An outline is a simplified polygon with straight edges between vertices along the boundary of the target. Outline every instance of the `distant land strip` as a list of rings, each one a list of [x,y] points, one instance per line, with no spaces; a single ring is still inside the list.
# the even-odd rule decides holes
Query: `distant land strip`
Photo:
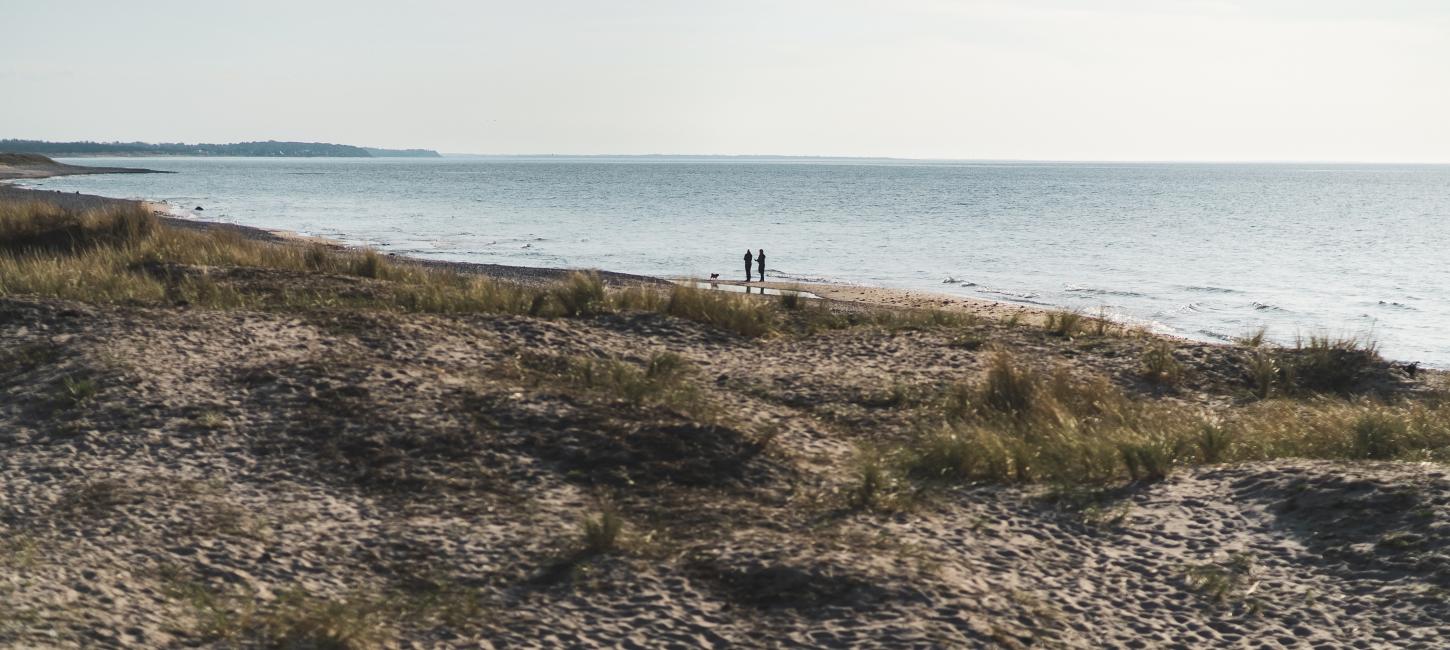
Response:
[[[326,143],[267,141],[220,144],[207,144],[124,142],[52,142],[36,140],[0,139],[0,152],[38,154],[54,157],[108,156],[198,156],[245,157],[441,157],[437,151],[421,149],[385,149]]]

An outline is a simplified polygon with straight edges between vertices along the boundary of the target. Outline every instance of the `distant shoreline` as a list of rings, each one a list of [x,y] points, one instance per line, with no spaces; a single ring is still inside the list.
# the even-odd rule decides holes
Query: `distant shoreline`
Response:
[[[426,149],[392,149],[318,142],[282,141],[274,140],[225,143],[172,143],[75,141],[55,142],[40,140],[0,139],[0,151],[56,157],[159,156],[248,157],[337,157],[360,158],[441,158],[438,152]]]

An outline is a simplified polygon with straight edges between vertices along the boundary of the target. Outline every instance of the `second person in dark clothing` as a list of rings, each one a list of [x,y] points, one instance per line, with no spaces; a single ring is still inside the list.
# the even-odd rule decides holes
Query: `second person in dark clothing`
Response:
[[[758,263],[758,275],[761,282],[765,281],[765,263],[766,258],[763,249],[759,249],[756,259]]]
[[[744,256],[744,258],[746,277],[746,283],[750,282],[752,278],[751,271],[752,261],[752,255],[748,248]]]

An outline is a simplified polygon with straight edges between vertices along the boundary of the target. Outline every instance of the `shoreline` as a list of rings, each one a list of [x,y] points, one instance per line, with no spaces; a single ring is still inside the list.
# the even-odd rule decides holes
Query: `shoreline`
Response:
[[[819,282],[745,282],[737,280],[710,280],[702,278],[649,276],[598,269],[553,268],[436,260],[392,254],[385,254],[390,258],[423,266],[522,282],[545,282],[560,279],[575,271],[587,270],[596,272],[607,281],[662,286],[684,281],[733,286],[781,290],[802,289],[833,302],[861,307],[918,310],[938,309],[971,314],[1001,320],[1016,317],[1039,323],[1052,309],[917,290]],[[335,239],[278,229],[270,229],[180,216],[165,203],[148,200],[126,199],[17,187],[0,180],[0,199],[52,201],[84,209],[112,204],[141,203],[169,225],[183,229],[228,231],[249,239],[284,245],[320,244],[335,249],[358,250],[362,248]]]
[[[359,248],[338,240],[288,231],[262,228],[186,217],[171,210],[166,203],[149,200],[125,199],[16,187],[5,181],[30,180],[60,176],[111,173],[171,173],[136,168],[88,167],[51,162],[47,165],[34,166],[21,175],[0,163],[0,200],[17,199],[51,200],[83,209],[121,202],[140,202],[174,226],[193,229],[215,228],[234,232],[248,238],[281,243],[315,243],[342,249]],[[1000,301],[919,290],[814,282],[786,282],[746,283],[736,280],[718,280],[711,284],[787,289],[808,285],[811,292],[831,301],[869,307],[900,309],[944,309],[1000,319],[1016,317],[1039,321],[1055,309],[1047,307],[1035,307]],[[421,265],[520,281],[554,280],[580,269],[566,269],[434,260],[388,254]],[[660,285],[682,280],[711,281],[701,278],[647,276],[591,268],[607,280]]]
[[[1031,325],[1042,325],[1052,313],[1073,311],[1091,319],[1093,314],[1065,307],[1024,305],[1010,302],[924,290],[825,282],[795,281],[746,282],[738,280],[712,280],[687,276],[651,276],[598,269],[535,267],[486,263],[437,260],[386,253],[390,258],[426,267],[479,275],[501,280],[535,284],[557,281],[576,271],[593,271],[611,283],[664,286],[684,281],[740,287],[757,287],[776,290],[802,289],[834,303],[855,308],[926,310],[944,310],[1000,320],[1016,319]],[[84,167],[51,162],[42,168],[33,168],[24,176],[16,176],[12,168],[0,163],[0,200],[36,200],[56,202],[73,209],[88,209],[113,204],[141,203],[170,225],[185,229],[229,231],[250,239],[286,245],[319,244],[337,249],[360,250],[364,248],[326,237],[195,218],[176,213],[164,202],[141,199],[126,199],[14,186],[10,181],[39,179],[60,176],[111,173],[172,173],[135,168]],[[1231,347],[1232,342],[1167,332],[1134,322],[1114,320],[1118,326],[1139,329],[1153,336],[1182,342]],[[1445,371],[1449,369],[1411,359],[1396,359],[1392,361]]]

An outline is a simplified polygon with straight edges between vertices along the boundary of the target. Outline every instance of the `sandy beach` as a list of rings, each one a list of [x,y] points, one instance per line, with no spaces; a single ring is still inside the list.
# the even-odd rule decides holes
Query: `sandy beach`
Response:
[[[1043,308],[977,299],[948,294],[904,289],[818,282],[802,283],[795,282],[722,280],[703,278],[681,278],[706,285],[712,285],[772,289],[778,291],[803,290],[829,300],[875,308],[919,310],[944,310],[997,319],[1019,318],[1025,321],[1040,322],[1049,310]]]
[[[21,647],[921,647],[1443,647],[1450,637],[1450,481],[1444,375],[1345,351],[1333,389],[1318,383],[1307,352],[1167,339],[1089,319],[1060,325],[1060,315],[919,292],[809,284],[824,302],[696,293],[659,279],[601,272],[600,289],[571,280],[571,271],[387,259],[263,230],[168,217],[158,227],[238,250],[250,266],[191,256],[204,247],[162,247],[116,268],[140,287],[112,300],[110,276],[96,280],[94,296],[66,294],[76,283],[0,291],[0,644]],[[1250,370],[1269,362],[1298,370],[1257,385]],[[116,204],[107,198],[56,195],[79,209]],[[0,201],[51,196],[0,185]],[[1003,371],[1023,393],[1003,408]],[[517,282],[525,299],[497,295]]]

